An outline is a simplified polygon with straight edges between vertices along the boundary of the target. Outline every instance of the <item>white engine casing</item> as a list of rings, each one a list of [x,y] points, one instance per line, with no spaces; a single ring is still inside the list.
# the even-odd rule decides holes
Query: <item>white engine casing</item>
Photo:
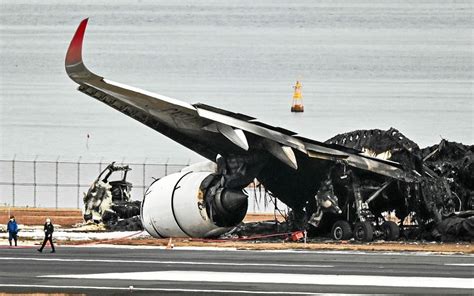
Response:
[[[207,214],[204,202],[204,193],[200,189],[201,184],[205,178],[212,174],[212,172],[181,172],[166,176],[154,182],[148,189],[142,202],[141,217],[143,225],[146,231],[155,237],[161,238],[166,237],[206,237],[215,236],[224,233],[230,229],[226,227],[220,227],[214,224]]]

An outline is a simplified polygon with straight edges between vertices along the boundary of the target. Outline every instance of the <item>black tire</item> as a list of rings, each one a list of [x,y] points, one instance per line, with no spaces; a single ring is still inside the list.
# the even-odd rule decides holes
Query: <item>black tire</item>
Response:
[[[84,214],[83,217],[85,222],[87,222],[93,219],[91,218],[93,217],[92,214]]]
[[[347,240],[351,238],[352,236],[352,230],[350,224],[346,221],[342,220],[338,220],[340,221],[335,222],[332,228],[331,233],[332,238],[336,240]]]
[[[385,221],[382,225],[382,229],[384,233],[384,236],[385,240],[389,241],[398,240],[398,239],[400,235],[400,229],[398,225],[395,222],[391,221]]]
[[[373,240],[373,228],[371,223],[367,221],[363,221],[365,222],[358,222],[355,224],[354,231],[354,236],[356,240],[360,241],[369,242]]]

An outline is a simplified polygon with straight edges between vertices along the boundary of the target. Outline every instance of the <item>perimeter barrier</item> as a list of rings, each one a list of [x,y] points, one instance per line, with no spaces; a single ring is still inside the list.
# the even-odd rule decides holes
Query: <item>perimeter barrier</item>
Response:
[[[19,160],[15,159],[7,160],[0,160],[0,206],[8,206],[58,208],[81,208],[84,194],[102,171],[111,162],[93,162],[83,161],[81,156],[75,161],[61,161],[59,157],[54,160],[39,160],[37,156],[34,160]],[[150,163],[145,160],[141,163],[121,161],[115,164],[124,165],[129,165],[132,170],[127,174],[127,181],[133,183],[132,199],[141,200],[146,189],[153,180],[180,170],[190,164],[180,164],[167,162],[161,163]]]

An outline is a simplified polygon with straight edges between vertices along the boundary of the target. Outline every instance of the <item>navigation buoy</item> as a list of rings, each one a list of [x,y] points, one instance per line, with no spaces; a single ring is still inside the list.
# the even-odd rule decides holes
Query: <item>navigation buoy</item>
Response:
[[[298,81],[297,81],[294,87],[293,101],[292,103],[291,112],[304,112],[304,108],[302,98],[301,90],[302,84]]]

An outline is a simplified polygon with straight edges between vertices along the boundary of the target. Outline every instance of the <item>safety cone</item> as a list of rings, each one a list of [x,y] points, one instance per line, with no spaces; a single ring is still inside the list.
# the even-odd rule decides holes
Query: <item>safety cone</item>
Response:
[[[174,245],[172,242],[172,238],[170,236],[168,243],[166,247],[166,249],[173,249]]]

